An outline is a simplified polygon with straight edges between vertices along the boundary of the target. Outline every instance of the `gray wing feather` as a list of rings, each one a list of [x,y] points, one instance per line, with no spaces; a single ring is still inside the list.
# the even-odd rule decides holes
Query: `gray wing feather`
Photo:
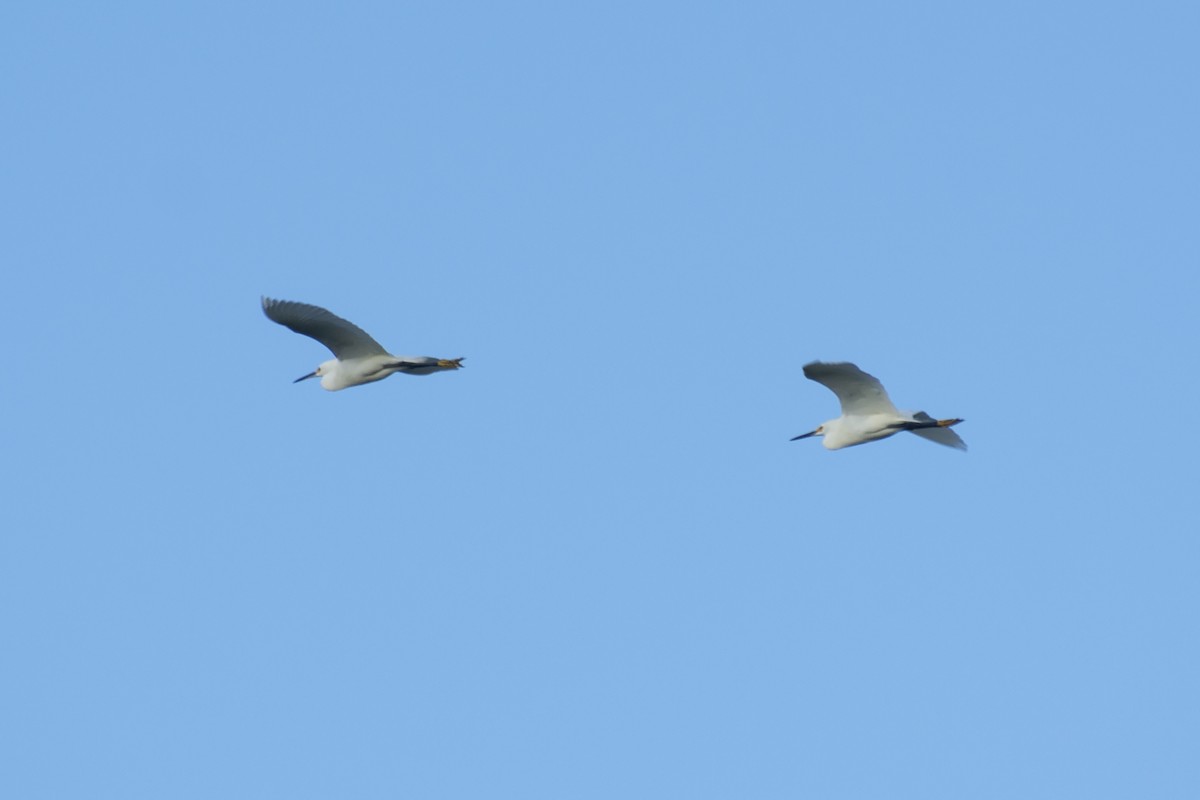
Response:
[[[310,337],[322,343],[339,359],[354,358],[388,353],[385,349],[369,335],[355,325],[318,306],[296,302],[278,300],[262,297],[263,311],[267,317],[297,333]]]
[[[848,362],[827,363],[823,362],[813,362],[804,366],[803,370],[806,377],[827,387],[837,395],[844,415],[884,413],[889,412],[898,413],[879,380]]]
[[[963,439],[949,427],[941,427],[939,428],[919,428],[911,430],[910,432],[933,442],[965,451],[968,447]],[[933,418],[924,412],[917,412],[912,416],[919,421],[932,421]]]

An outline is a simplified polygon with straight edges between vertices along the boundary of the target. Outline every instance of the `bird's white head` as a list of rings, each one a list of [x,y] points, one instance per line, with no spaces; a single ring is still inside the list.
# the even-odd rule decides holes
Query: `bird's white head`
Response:
[[[823,448],[830,450],[837,450],[869,439],[856,440],[847,438],[848,430],[846,423],[846,419],[843,417],[828,421],[809,433],[794,437],[791,441],[817,436],[821,437]],[[890,430],[889,435],[895,432]]]
[[[322,378],[322,387],[329,388],[327,384],[329,377],[334,373],[339,361],[335,359],[321,363],[313,372],[296,379],[293,383],[298,383],[307,379],[318,377]]]

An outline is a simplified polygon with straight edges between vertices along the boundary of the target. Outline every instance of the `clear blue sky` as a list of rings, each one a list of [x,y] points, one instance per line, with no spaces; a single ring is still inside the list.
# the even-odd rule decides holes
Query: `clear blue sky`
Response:
[[[1200,307],[1199,12],[1193,3],[64,3],[13,4],[0,27],[0,201],[4,535],[0,536],[0,796],[15,798],[920,798],[1191,798],[1200,796],[1200,535],[1195,414]],[[260,294],[320,304],[360,324],[395,352],[467,358],[465,370],[330,393],[293,381],[329,354],[262,317]],[[835,398],[800,372],[811,359],[852,360],[882,379],[899,405],[962,418],[967,455],[907,436],[839,452],[787,439],[837,415]]]

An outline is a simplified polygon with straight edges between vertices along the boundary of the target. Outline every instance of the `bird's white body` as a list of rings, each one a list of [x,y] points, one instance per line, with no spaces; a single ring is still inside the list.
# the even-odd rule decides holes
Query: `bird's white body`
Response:
[[[263,298],[262,303],[264,312],[268,318],[296,332],[317,340],[330,349],[336,358],[324,362],[313,372],[300,378],[294,382],[320,376],[321,386],[330,392],[350,387],[378,381],[398,372],[411,375],[427,375],[434,372],[459,369],[463,359],[440,359],[423,356],[396,356],[389,353],[371,337],[358,327],[322,308],[307,304]]]
[[[899,432],[899,428],[895,427],[903,418],[888,414],[843,416],[825,423],[821,426],[822,445],[827,449],[833,450],[886,438]]]
[[[795,437],[793,440],[821,435],[825,449],[834,450],[887,438],[902,431],[907,431],[940,444],[965,450],[967,444],[949,427],[963,421],[959,419],[936,420],[923,412],[900,411],[896,409],[879,381],[853,364],[843,362],[835,363],[813,362],[804,367],[805,376],[826,386],[838,396],[843,412],[841,417],[828,421],[812,432]]]

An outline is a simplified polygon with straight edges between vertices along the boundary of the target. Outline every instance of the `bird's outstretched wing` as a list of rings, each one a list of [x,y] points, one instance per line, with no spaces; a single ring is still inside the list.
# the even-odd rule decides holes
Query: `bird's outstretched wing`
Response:
[[[803,370],[806,377],[824,385],[836,394],[840,402],[843,415],[863,415],[879,413],[898,413],[879,380],[848,362],[827,363],[823,362],[813,362],[804,366]]]
[[[949,427],[931,427],[929,428],[916,428],[909,431],[919,436],[933,442],[965,451],[968,447],[963,439]],[[918,411],[913,415],[916,420],[924,422],[933,421],[932,417],[924,412]]]
[[[353,358],[383,354],[388,352],[369,335],[355,325],[318,306],[298,302],[284,301],[263,297],[262,302],[263,311],[268,318],[298,333],[312,338],[322,343],[339,359]]]

